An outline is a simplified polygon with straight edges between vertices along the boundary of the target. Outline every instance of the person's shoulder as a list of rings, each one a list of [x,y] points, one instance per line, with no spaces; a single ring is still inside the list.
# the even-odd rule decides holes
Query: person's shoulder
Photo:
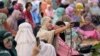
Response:
[[[11,55],[7,50],[4,50],[0,51],[0,56],[11,56]]]

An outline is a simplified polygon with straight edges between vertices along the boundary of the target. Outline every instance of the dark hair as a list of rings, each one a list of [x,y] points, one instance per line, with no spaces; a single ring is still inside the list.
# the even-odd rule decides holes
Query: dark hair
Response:
[[[30,5],[32,6],[31,2],[27,2],[25,6],[26,10]]]
[[[36,37],[39,30],[40,30],[41,26],[37,26],[35,27],[33,32]]]
[[[22,18],[17,21],[19,27],[20,24],[25,22],[25,19]]]
[[[65,27],[65,23],[62,21],[58,21],[57,20],[56,25],[61,26],[59,25],[64,25]]]
[[[65,23],[62,21],[57,21],[56,24],[58,26],[64,25],[65,27]],[[65,43],[65,33],[63,32],[64,33],[60,33],[61,40],[62,39]]]
[[[4,8],[4,2],[0,1],[0,8]]]
[[[13,1],[12,3],[13,7],[17,2],[18,1]]]

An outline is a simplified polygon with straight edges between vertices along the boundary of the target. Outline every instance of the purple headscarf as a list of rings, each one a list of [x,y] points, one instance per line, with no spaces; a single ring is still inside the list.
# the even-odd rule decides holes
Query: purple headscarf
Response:
[[[70,17],[71,13],[73,13],[74,9],[72,6],[68,6],[65,10],[67,16],[68,14]]]

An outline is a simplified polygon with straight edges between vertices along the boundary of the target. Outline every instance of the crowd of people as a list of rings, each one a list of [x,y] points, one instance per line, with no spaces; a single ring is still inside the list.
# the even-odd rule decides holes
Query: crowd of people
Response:
[[[100,0],[54,0],[57,2],[53,3],[55,2],[51,0],[0,0],[0,56],[84,56],[96,56],[100,55],[98,50],[100,47],[100,8]],[[88,53],[90,54],[86,54],[86,52]],[[56,8],[56,9],[54,8],[55,6]],[[57,5],[54,5],[55,4]]]

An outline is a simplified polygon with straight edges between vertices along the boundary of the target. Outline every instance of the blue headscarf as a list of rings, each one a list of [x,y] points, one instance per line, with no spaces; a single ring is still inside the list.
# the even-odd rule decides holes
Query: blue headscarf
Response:
[[[55,12],[56,16],[61,17],[62,17],[62,16],[64,13],[65,9],[63,8],[57,8]]]
[[[53,20],[53,24],[54,24],[63,16],[65,9],[60,7],[56,9],[55,12],[54,19]]]

